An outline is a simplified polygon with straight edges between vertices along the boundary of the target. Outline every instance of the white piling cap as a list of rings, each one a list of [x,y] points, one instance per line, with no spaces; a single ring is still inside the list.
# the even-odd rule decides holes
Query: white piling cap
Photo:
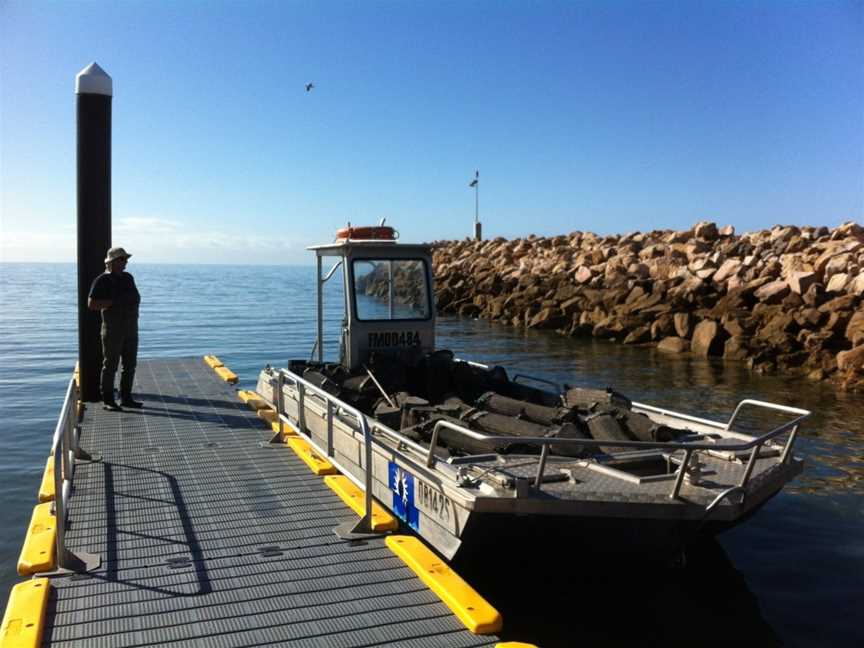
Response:
[[[95,61],[82,70],[76,77],[76,94],[99,94],[109,96],[113,96],[113,84],[112,79]]]

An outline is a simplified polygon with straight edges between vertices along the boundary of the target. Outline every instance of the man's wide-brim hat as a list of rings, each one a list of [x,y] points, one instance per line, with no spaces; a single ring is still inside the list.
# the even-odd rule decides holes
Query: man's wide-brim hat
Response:
[[[113,247],[108,250],[104,263],[105,262],[106,264],[118,259],[131,257],[132,255],[128,253],[121,247]]]

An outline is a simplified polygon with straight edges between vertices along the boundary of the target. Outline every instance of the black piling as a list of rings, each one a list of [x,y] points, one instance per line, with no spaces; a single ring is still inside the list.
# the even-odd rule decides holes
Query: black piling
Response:
[[[113,92],[112,79],[94,61],[76,76],[77,114],[77,253],[78,275],[79,376],[82,401],[100,401],[99,380],[102,357],[100,333],[101,321],[100,312],[87,309],[87,299],[91,282],[104,271],[104,257],[111,244],[111,103]]]

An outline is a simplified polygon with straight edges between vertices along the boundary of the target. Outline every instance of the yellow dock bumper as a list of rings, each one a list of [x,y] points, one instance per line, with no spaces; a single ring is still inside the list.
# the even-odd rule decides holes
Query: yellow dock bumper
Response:
[[[269,406],[263,398],[256,392],[248,390],[238,390],[238,397],[253,409],[258,410],[269,408]]]
[[[276,423],[278,426],[278,418],[275,410],[268,407],[257,410],[257,416],[263,420],[269,425]]]
[[[473,634],[490,634],[501,630],[503,620],[500,614],[442,560],[416,537],[399,535],[386,537],[386,544],[441,599]]]
[[[324,458],[320,457],[305,440],[298,438],[289,438],[285,441],[305,464],[317,475],[333,475],[338,473],[338,470],[328,461]]]
[[[238,376],[231,370],[224,366],[214,367],[215,372],[225,381],[229,383],[234,384],[238,382]]]
[[[41,644],[45,616],[50,588],[49,579],[45,578],[36,578],[15,585],[11,591],[0,629],[0,644],[5,648],[34,648]]]
[[[353,510],[361,517],[365,514],[365,494],[349,479],[342,475],[329,475],[324,478],[325,483]],[[391,531],[399,528],[398,520],[382,507],[373,499],[372,508],[372,531]]]
[[[38,495],[38,501],[41,503],[53,501],[55,496],[54,467],[54,457],[52,456],[47,459],[45,468],[43,474]]]
[[[52,502],[46,502],[35,506],[17,565],[17,570],[20,575],[29,575],[54,569],[55,560],[56,520],[51,512]]]
[[[214,369],[215,369],[224,365],[219,358],[213,355],[205,355],[203,358],[205,363],[209,366]]]

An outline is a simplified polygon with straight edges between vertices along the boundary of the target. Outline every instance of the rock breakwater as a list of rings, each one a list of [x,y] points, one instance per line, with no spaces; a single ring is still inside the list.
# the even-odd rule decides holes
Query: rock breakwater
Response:
[[[612,339],[628,344],[653,344],[666,353],[689,353],[746,362],[754,372],[806,375],[815,380],[835,380],[843,389],[864,390],[864,228],[853,221],[834,228],[784,226],[738,235],[731,226],[719,228],[712,222],[700,222],[688,231],[656,231],[604,236],[582,231],[560,236],[435,242],[434,259],[438,311],[487,318],[520,327],[555,330],[569,336],[583,335]]]

